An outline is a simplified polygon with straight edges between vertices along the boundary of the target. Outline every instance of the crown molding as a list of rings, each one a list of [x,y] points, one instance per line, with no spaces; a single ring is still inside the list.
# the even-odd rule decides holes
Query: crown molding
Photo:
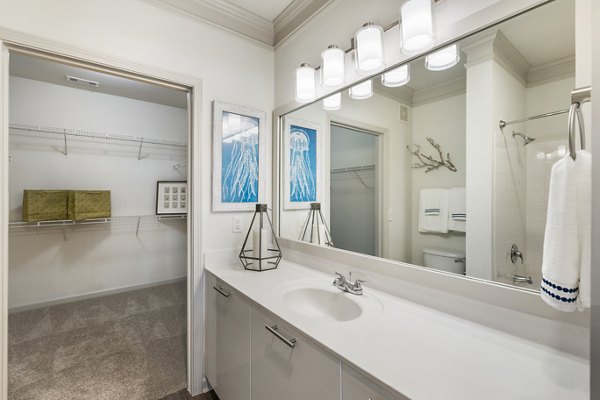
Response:
[[[527,60],[511,42],[506,37],[501,31],[497,31],[493,47],[493,57],[501,66],[519,80],[523,85],[527,85],[527,81],[526,76],[531,66]]]
[[[337,0],[294,0],[274,21],[274,29],[275,33],[274,42],[274,46],[278,46],[288,39],[291,35],[320,14],[332,3]]]
[[[412,102],[413,106],[418,106],[461,94],[466,93],[466,76],[460,76],[460,77],[444,82],[421,89],[415,91],[413,95]]]
[[[385,97],[398,102],[404,105],[411,107],[413,106],[413,102],[414,90],[407,86],[398,87],[394,88],[387,88],[383,86],[379,85],[374,85],[374,93]]]
[[[141,0],[147,3],[169,11],[182,13],[195,19],[243,36],[267,45],[273,47],[284,40],[299,28],[310,20],[326,6],[334,0],[293,0],[280,15],[271,21],[242,8],[234,5],[225,0]]]
[[[509,40],[505,36],[500,30],[497,30],[475,41],[462,46],[461,50],[467,54],[467,62],[464,67],[469,68],[480,63],[491,60],[495,61],[524,85],[527,85],[526,75],[531,67],[527,60]]]
[[[264,45],[273,46],[274,34],[272,22],[239,7],[233,5],[223,0],[141,0],[147,3],[167,11],[181,13],[194,19],[254,40]]]
[[[550,82],[569,78],[575,76],[576,69],[575,56],[572,56],[542,64],[535,65],[530,68],[526,76],[528,87],[536,86]]]

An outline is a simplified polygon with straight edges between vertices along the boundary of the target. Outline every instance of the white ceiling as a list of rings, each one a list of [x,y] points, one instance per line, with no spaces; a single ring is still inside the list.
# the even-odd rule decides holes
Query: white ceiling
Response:
[[[10,75],[25,78],[71,87],[78,89],[102,93],[181,108],[187,108],[187,97],[184,92],[142,82],[88,70],[21,54],[10,53]],[[101,83],[98,88],[73,83],[66,80],[66,75],[69,75]]]
[[[500,29],[508,40],[516,47],[532,66],[538,65],[575,55],[575,2],[570,0],[558,0],[502,24]]]
[[[246,10],[261,17],[273,22],[277,16],[279,16],[294,0],[224,0],[228,3]]]

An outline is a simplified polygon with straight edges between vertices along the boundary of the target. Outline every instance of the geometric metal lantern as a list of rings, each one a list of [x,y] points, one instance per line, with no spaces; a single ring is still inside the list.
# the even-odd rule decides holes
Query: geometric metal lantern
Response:
[[[239,255],[242,264],[246,270],[257,271],[263,271],[277,268],[282,257],[282,253],[275,234],[270,217],[267,212],[267,204],[256,204],[256,208],[250,226]],[[269,235],[273,239],[273,243],[270,245]],[[268,223],[268,230],[265,223],[265,216]],[[252,238],[249,242],[249,237],[252,232]]]
[[[321,211],[321,203],[310,203],[310,211],[304,224],[304,228],[298,239],[305,242],[333,247],[332,237],[326,222]],[[310,225],[310,230],[307,229]]]

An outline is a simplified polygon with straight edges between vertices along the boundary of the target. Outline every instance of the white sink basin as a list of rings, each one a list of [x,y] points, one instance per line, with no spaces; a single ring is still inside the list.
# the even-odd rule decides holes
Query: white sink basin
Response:
[[[297,313],[308,317],[325,320],[344,321],[352,320],[357,318],[361,315],[362,311],[361,307],[346,293],[331,287],[338,292],[321,288],[307,287],[301,287],[289,291],[283,295],[284,303]]]
[[[366,314],[380,313],[382,309],[381,303],[370,295],[367,287],[364,295],[353,295],[335,288],[332,284],[333,277],[331,281],[310,279],[287,282],[277,287],[275,292],[282,300],[283,305],[299,315],[320,321],[341,322],[354,320]]]

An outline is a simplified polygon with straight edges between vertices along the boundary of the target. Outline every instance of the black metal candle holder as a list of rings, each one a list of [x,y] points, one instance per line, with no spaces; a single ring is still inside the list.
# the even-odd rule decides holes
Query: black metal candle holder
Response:
[[[276,269],[282,257],[282,253],[275,234],[271,220],[268,214],[266,204],[256,204],[256,208],[247,234],[240,252],[239,257],[245,269],[253,271],[262,271]],[[271,248],[267,236],[262,234],[263,229],[265,229],[265,216],[268,223],[273,240]],[[254,236],[251,241],[252,247],[249,246],[248,240],[251,233],[255,236],[258,231],[258,243],[255,243]],[[263,246],[263,240],[267,240],[266,246]],[[258,245],[258,251],[255,251],[255,245]]]
[[[301,241],[318,244],[323,244],[330,247],[333,247],[333,242],[330,231],[321,211],[321,203],[311,203],[309,213],[305,222],[304,227],[299,237],[300,242]],[[324,229],[322,233],[320,229],[321,225]],[[308,229],[310,225],[310,230]]]

